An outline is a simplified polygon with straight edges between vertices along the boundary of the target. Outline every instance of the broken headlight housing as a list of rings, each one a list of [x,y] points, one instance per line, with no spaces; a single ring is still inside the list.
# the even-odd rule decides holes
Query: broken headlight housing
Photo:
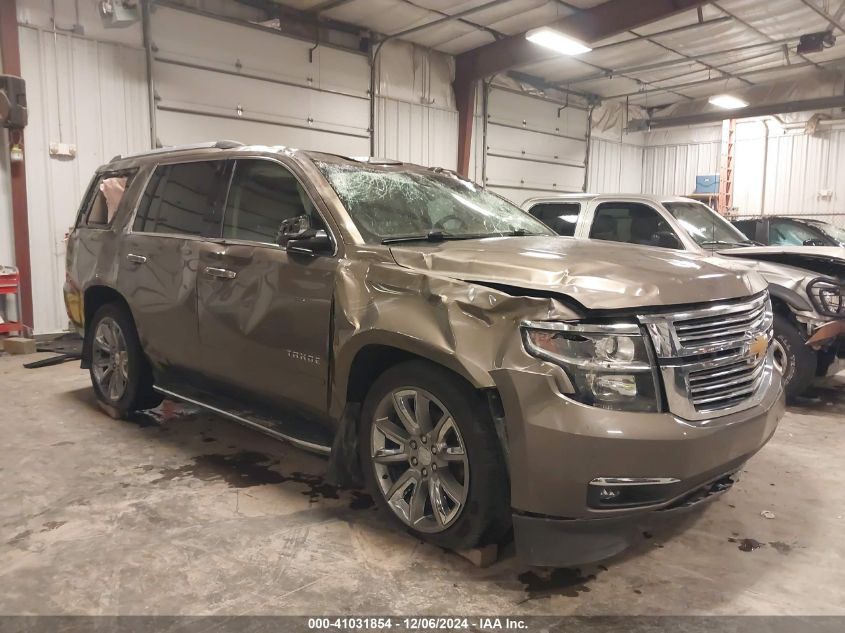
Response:
[[[831,280],[817,279],[810,283],[808,289],[808,293],[816,309],[822,314],[828,316],[832,316],[845,317],[845,284],[841,284]]]
[[[525,349],[533,356],[555,363],[565,370],[576,392],[566,395],[582,403],[606,409],[642,412],[660,411],[658,379],[649,343],[637,324],[594,324],[543,322],[523,323],[522,332]]]

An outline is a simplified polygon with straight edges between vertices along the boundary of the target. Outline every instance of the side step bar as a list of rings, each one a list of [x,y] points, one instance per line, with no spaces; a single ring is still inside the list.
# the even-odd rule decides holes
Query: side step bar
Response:
[[[289,443],[299,448],[312,452],[324,455],[330,455],[331,447],[299,439],[282,433],[263,424],[199,400],[154,385],[154,390],[163,395],[172,399],[187,402],[198,406],[211,412],[224,416],[250,428],[260,431],[272,437]]]

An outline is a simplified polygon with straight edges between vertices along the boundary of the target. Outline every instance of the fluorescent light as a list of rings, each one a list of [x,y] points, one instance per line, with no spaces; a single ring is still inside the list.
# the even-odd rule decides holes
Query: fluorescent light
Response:
[[[736,109],[743,108],[749,105],[747,102],[737,97],[727,94],[713,96],[708,99],[709,103],[723,109]]]
[[[546,27],[543,27],[531,30],[526,33],[526,39],[532,42],[550,49],[562,54],[571,56],[578,55],[591,51],[592,49],[584,44],[556,30]]]

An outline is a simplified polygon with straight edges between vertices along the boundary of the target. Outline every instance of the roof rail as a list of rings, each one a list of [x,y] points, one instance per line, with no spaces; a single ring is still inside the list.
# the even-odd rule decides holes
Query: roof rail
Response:
[[[135,158],[159,154],[202,149],[232,149],[245,145],[239,141],[225,140],[212,141],[200,143],[163,147],[136,153],[124,155],[119,154],[113,157],[110,162],[130,158]]]

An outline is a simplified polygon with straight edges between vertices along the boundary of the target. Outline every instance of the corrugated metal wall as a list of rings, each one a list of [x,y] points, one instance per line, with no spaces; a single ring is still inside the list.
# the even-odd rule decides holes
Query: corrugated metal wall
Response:
[[[65,235],[74,220],[78,204],[95,168],[116,154],[143,150],[149,147],[149,126],[144,55],[143,50],[25,26],[19,28],[22,70],[27,86],[29,124],[25,131],[28,203],[33,284],[34,326],[36,332],[51,332],[66,329],[67,321],[61,291],[64,280]],[[59,142],[76,145],[76,158],[50,157],[49,144]]]
[[[426,165],[457,169],[457,139],[458,119],[452,92],[453,62],[450,56],[406,43],[407,42],[386,42],[379,52],[377,60],[375,126],[375,152],[377,156]]]
[[[643,167],[642,193],[661,195],[687,195],[694,192],[696,175],[718,174],[719,166],[721,129],[720,125],[695,128],[682,128],[653,132],[646,135],[646,146],[644,150]]]
[[[641,193],[643,180],[643,168],[644,150],[643,146],[614,141],[593,137],[590,144],[589,172],[587,190],[593,193]]]

